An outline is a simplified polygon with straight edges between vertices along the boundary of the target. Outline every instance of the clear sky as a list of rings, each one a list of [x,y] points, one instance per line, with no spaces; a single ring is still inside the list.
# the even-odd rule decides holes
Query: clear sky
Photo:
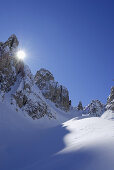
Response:
[[[108,96],[110,92],[110,88],[114,83],[112,80],[114,79],[114,0],[0,0],[0,41],[5,41],[11,34],[15,33],[20,41],[20,46],[26,51],[27,55],[25,62],[28,64],[31,69],[33,74],[42,67],[50,70],[53,74],[56,80],[68,88],[73,105],[76,106],[80,99],[84,105],[89,104],[92,99],[98,99],[105,103]]]

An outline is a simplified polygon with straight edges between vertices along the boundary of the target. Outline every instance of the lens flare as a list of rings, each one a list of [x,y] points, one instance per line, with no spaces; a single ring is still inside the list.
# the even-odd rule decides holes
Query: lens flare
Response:
[[[17,53],[17,58],[20,60],[24,60],[24,59],[26,56],[25,52],[23,50],[19,50]]]

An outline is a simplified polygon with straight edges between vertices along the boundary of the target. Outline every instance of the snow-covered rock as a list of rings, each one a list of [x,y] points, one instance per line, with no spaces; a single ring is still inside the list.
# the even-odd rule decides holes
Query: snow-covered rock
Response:
[[[40,89],[45,97],[45,98],[50,100],[56,104],[56,106],[66,111],[68,111],[70,106],[69,101],[69,94],[68,89],[61,85],[59,85],[59,83],[54,80],[54,76],[47,70],[42,68],[38,71],[37,72],[35,76],[35,80],[37,85]]]
[[[98,100],[92,100],[92,101],[89,105],[84,108],[84,112],[82,113],[87,114],[89,114],[91,116],[98,116],[98,117],[102,115],[102,114],[105,110],[105,108],[104,104],[103,104]]]
[[[24,75],[25,76],[21,77],[20,85],[19,83],[18,89],[17,89],[15,94],[13,94],[14,99],[15,99],[17,104],[22,110],[27,111],[30,116],[34,119],[35,118],[40,118],[46,115],[50,118],[55,118],[54,113],[52,115],[50,108],[46,102],[39,89],[36,85],[34,81],[34,77],[31,72],[28,66],[24,66]]]
[[[114,112],[114,85],[111,89],[111,93],[108,98],[106,108],[109,110],[113,110]]]
[[[0,93],[3,97],[5,93],[11,90],[11,86],[14,85],[14,84],[16,80],[17,74],[21,71],[22,73],[23,65],[24,65],[23,62],[18,61],[17,56],[16,58],[16,53],[18,46],[19,43],[15,35],[13,35],[4,43],[0,43]]]
[[[1,42],[0,43],[0,56],[1,56],[6,54],[12,56],[16,51],[16,49],[19,44],[19,42],[15,34],[12,34],[5,43]]]

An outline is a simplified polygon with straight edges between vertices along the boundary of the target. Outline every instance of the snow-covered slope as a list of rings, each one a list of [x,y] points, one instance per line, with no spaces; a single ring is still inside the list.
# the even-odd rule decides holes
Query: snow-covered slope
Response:
[[[25,113],[23,112],[17,112],[5,103],[0,103],[0,169],[3,170],[39,170],[37,169],[44,170],[59,170],[77,170],[113,170],[114,164],[114,121],[101,118],[94,118],[96,117],[88,118],[83,118],[78,116],[78,118],[74,118],[62,124],[57,125],[57,120],[50,120],[46,117],[42,118],[43,119],[34,120]],[[53,110],[55,106],[52,103]],[[59,116],[59,111],[57,110]],[[56,126],[52,126],[56,124]]]
[[[106,110],[108,111],[105,111],[101,117],[105,119],[112,120],[114,121],[114,111],[110,110]]]

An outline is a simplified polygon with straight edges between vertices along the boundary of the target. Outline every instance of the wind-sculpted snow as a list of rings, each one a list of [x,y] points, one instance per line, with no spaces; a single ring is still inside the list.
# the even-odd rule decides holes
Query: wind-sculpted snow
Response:
[[[109,120],[113,120],[114,122],[114,111],[110,110],[108,110],[103,113],[102,118]]]

